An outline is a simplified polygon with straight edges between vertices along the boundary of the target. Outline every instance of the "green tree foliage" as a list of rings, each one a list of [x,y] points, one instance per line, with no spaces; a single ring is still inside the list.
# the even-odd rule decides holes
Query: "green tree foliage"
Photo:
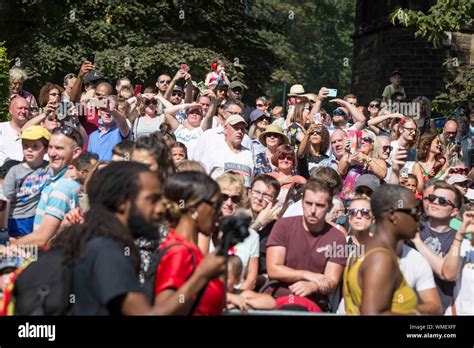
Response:
[[[210,61],[217,56],[222,57],[227,63],[226,70],[231,80],[239,79],[249,86],[248,97],[264,94],[279,95],[283,81],[303,83],[308,91],[317,91],[324,81],[327,86],[348,90],[350,80],[350,62],[352,47],[350,36],[353,31],[355,0],[341,2],[336,0],[300,1],[296,6],[291,0],[238,0],[234,1],[216,0],[175,1],[125,0],[85,0],[80,2],[69,0],[54,3],[44,0],[30,0],[26,2],[18,0],[16,6],[12,6],[10,17],[22,19],[15,28],[6,28],[11,34],[26,33],[21,40],[8,40],[7,44],[13,57],[20,57],[22,67],[26,67],[33,79],[25,85],[34,93],[46,81],[61,81],[65,73],[76,72],[89,52],[96,52],[96,67],[101,74],[113,78],[124,75],[136,78],[134,82],[153,86],[160,72],[175,73],[181,63],[188,63],[194,80],[203,80],[210,67]],[[294,17],[290,20],[288,11],[293,11]],[[346,66],[342,65],[344,58],[348,58]]]
[[[474,1],[470,0],[438,0],[436,4],[430,8],[427,14],[420,11],[409,10],[400,8],[395,11],[390,15],[390,19],[394,25],[399,24],[407,27],[410,26],[415,26],[415,36],[424,38],[431,42],[434,47],[440,47],[442,43],[447,37],[446,32],[460,31],[464,29],[473,30]],[[452,64],[452,56],[444,64],[451,67],[450,71],[453,75],[453,79],[447,82],[445,91],[440,92],[432,103],[435,110],[444,114],[450,114],[460,105],[466,105],[474,99],[474,70],[472,66],[460,67]]]
[[[0,42],[0,121],[4,121],[8,119],[8,101],[10,96],[9,87],[9,73],[10,61],[7,56],[7,51],[4,42]]]

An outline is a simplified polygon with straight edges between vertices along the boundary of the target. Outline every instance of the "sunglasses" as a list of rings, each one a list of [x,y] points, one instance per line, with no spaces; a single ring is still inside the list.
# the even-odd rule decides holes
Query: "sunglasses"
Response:
[[[287,161],[291,161],[292,163],[293,159],[292,157],[288,155],[289,156],[282,155],[278,157],[278,160],[284,160],[286,159]]]
[[[346,113],[340,109],[336,109],[335,111],[334,109],[333,115],[344,116],[346,116]]]
[[[172,96],[178,96],[182,97],[183,95],[183,93],[181,92],[174,92],[173,91]]]
[[[393,149],[393,147],[389,145],[385,146],[382,147],[383,151],[384,152],[388,152],[386,151],[391,152]]]
[[[279,138],[280,136],[279,134],[273,133],[270,133],[266,134],[266,137],[268,138],[272,137],[273,138]]]
[[[162,84],[168,84],[172,81],[170,80],[160,80],[159,83]]]
[[[158,104],[157,100],[153,99],[154,100],[146,99],[144,102],[145,106],[148,106],[152,104],[156,106]]]
[[[469,171],[469,169],[467,168],[452,168],[451,171],[452,174],[459,174],[467,176],[467,175]]]
[[[369,137],[363,137],[361,140],[366,143],[373,143],[373,139]]]
[[[411,128],[403,127],[403,129],[407,130],[409,133],[417,131],[416,130],[416,128]]]
[[[269,117],[263,117],[259,118],[256,122],[258,122],[265,121],[265,120],[269,123],[273,120]]]
[[[322,133],[322,131],[320,130],[315,130],[313,133],[313,135],[321,135]]]
[[[452,202],[448,199],[444,197],[438,196],[433,194],[429,194],[425,199],[429,199],[427,200],[431,203],[434,203],[437,199],[440,206],[445,206],[450,205],[454,208],[455,207],[453,202]]]
[[[264,104],[256,104],[257,107],[263,107],[267,105]]]
[[[349,209],[348,212],[349,216],[352,218],[356,217],[359,212],[360,212],[362,217],[366,219],[371,219],[371,210],[366,208],[362,209]]]
[[[237,204],[241,201],[241,196],[239,195],[233,195],[221,194],[222,201],[225,202],[230,198],[232,202],[232,203]]]
[[[77,130],[71,127],[67,126],[60,126],[62,127],[57,127],[53,130],[52,134],[60,133],[74,140],[75,140],[79,147],[83,147],[83,141],[81,136]]]
[[[369,108],[374,107],[374,108],[378,108],[381,106],[378,104],[369,104]]]

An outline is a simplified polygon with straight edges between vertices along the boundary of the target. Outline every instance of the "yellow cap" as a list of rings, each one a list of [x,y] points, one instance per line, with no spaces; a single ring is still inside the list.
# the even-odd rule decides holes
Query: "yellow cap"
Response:
[[[44,138],[49,141],[51,136],[49,132],[43,127],[41,126],[35,125],[27,128],[21,132],[20,139],[25,140],[37,140],[43,138]]]

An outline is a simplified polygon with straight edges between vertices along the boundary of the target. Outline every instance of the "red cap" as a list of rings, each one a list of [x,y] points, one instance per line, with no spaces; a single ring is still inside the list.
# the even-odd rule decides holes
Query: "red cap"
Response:
[[[283,307],[296,305],[298,306],[305,307],[308,312],[321,313],[322,311],[320,307],[317,304],[305,297],[290,295],[291,296],[286,296],[280,297],[276,299],[276,309],[286,309]]]

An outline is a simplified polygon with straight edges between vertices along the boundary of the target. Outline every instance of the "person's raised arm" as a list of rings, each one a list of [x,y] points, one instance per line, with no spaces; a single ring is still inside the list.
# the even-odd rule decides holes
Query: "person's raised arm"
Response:
[[[168,108],[173,107],[173,104],[168,100],[160,94],[159,93],[155,95],[154,94],[154,98],[160,101],[163,105],[164,109]]]
[[[366,121],[366,119],[363,113],[355,106],[341,99],[333,99],[329,102],[334,102],[338,104],[347,108],[354,121],[354,126],[358,129],[356,130],[361,130],[365,127]]]
[[[309,145],[309,140],[311,136],[318,127],[319,126],[313,123],[308,127],[310,128],[306,131],[304,136],[298,148],[297,157],[301,159],[305,157],[308,151]]]
[[[441,279],[445,279],[442,273],[443,261],[444,263],[444,258],[434,253],[421,239],[418,232],[415,237],[412,241],[416,248],[428,262],[434,273],[436,273]]]
[[[185,89],[185,98],[184,102],[187,103],[191,103],[193,102],[193,98],[192,93],[193,89],[192,78],[190,74],[188,73],[186,73],[185,77],[184,77],[186,82]]]
[[[314,103],[310,113],[310,117],[315,114],[320,112],[323,100],[327,98],[328,90],[326,87],[322,87],[319,91],[316,100],[316,102]]]
[[[107,103],[108,103],[107,112],[110,112],[111,116],[113,117],[119,128],[121,134],[123,138],[127,138],[128,137],[130,133],[130,129],[128,125],[126,116],[118,111],[116,108],[116,101],[112,100],[109,99]]]
[[[186,73],[185,71],[180,69],[175,75],[171,81],[167,89],[164,94],[164,98],[168,100],[170,100],[171,95],[174,88],[174,87],[179,80],[185,77]]]
[[[80,70],[78,74],[75,82],[71,90],[70,97],[70,101],[74,103],[78,103],[80,101],[81,93],[81,89],[82,85],[85,75],[91,71],[95,70],[95,66],[90,62],[89,61],[85,61],[81,66]]]
[[[468,233],[474,233],[474,210],[470,211],[466,211],[463,215],[463,221],[461,226],[457,232],[448,253],[445,257],[442,265],[441,272],[443,278],[449,281],[454,281],[458,276],[460,272],[461,268],[461,262],[460,258],[461,252],[461,246],[464,236]]]
[[[221,98],[216,98],[215,94],[210,90],[206,90],[201,94],[208,96],[210,99],[210,106],[207,112],[207,113],[201,122],[201,128],[205,131],[211,128],[212,124],[213,118],[217,109],[218,105],[220,105],[223,99]]]

